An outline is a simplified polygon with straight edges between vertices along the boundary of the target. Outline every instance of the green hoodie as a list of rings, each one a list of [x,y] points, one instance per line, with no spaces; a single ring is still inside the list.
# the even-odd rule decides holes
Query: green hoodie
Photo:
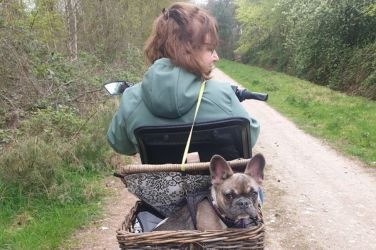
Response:
[[[148,70],[145,74],[142,82],[126,89],[122,96],[119,109],[115,114],[108,130],[108,140],[111,146],[119,153],[130,155],[134,154],[138,152],[137,142],[133,131],[140,126],[167,125],[182,124],[192,123],[193,119],[200,86],[202,81],[199,77],[183,69],[172,64],[170,60],[165,57],[156,61]],[[259,134],[259,125],[258,121],[252,118],[244,109],[237,98],[230,84],[208,79],[196,119],[196,122],[214,121],[234,117],[241,117],[249,119],[250,123],[251,135],[250,147],[253,147]]]

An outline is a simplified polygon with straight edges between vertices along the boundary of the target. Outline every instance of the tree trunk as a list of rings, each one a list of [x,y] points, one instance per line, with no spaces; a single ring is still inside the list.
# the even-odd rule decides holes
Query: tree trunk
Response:
[[[66,14],[67,18],[68,36],[68,48],[71,60],[77,60],[78,49],[77,44],[77,4],[78,2],[74,0],[66,0]]]

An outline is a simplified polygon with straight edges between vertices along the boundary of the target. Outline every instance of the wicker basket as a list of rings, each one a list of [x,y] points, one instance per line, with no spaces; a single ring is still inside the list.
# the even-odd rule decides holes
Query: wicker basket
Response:
[[[263,223],[253,227],[244,229],[238,229],[212,230],[206,231],[190,230],[168,231],[161,231],[138,233],[131,232],[132,226],[135,220],[136,214],[141,203],[138,200],[125,219],[121,227],[117,232],[117,240],[121,249],[264,249],[264,236],[265,232]],[[261,216],[261,210],[259,210]]]

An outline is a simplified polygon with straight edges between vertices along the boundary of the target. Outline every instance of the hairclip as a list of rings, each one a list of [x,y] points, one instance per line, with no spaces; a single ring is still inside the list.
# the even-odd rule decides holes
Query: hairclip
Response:
[[[182,17],[181,16],[180,12],[178,10],[174,9],[163,8],[162,11],[162,12],[166,21],[167,20],[171,17],[180,27],[186,23]]]
[[[168,9],[164,8],[163,7],[162,12],[163,14],[165,19],[168,20],[169,18],[169,9],[167,8]]]

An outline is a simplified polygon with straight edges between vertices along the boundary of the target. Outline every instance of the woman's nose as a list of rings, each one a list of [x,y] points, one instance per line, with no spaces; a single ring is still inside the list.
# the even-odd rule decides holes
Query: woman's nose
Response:
[[[214,61],[218,61],[219,59],[219,57],[216,51],[217,50],[213,50],[212,56]]]

